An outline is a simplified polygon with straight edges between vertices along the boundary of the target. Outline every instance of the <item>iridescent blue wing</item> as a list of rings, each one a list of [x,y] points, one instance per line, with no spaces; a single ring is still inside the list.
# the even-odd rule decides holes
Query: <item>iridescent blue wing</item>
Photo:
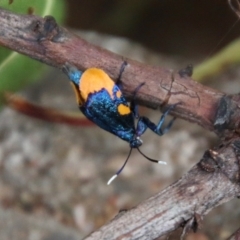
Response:
[[[87,118],[92,121],[100,127],[109,132],[117,136],[126,141],[128,141],[132,139],[135,133],[134,122],[134,116],[132,112],[125,114],[120,114],[118,106],[121,105],[128,106],[127,102],[123,96],[118,97],[114,93],[114,99],[112,99],[108,92],[104,88],[98,92],[93,93],[89,95],[87,100],[83,106],[79,108]]]

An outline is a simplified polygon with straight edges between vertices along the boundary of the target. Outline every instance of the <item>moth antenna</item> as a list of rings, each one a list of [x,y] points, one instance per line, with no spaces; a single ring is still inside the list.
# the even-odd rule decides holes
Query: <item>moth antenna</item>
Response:
[[[128,155],[127,158],[122,166],[116,173],[116,174],[111,177],[107,183],[107,185],[110,185],[112,181],[116,179],[120,173],[121,173],[125,166],[128,161],[132,151],[132,149],[131,147]]]
[[[154,162],[160,164],[166,165],[168,164],[164,161],[160,161],[150,158],[147,156],[142,152],[141,152],[139,148],[137,148],[137,149],[142,156],[143,156],[148,160],[152,162]]]

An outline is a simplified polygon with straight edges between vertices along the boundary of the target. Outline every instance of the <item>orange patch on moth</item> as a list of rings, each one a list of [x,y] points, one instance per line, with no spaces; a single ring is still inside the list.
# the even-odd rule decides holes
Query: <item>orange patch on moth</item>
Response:
[[[120,98],[122,95],[121,91],[119,89],[116,93],[117,98]]]
[[[83,102],[83,99],[81,97],[80,92],[77,85],[76,85],[72,82],[70,82],[71,85],[73,89],[75,94],[76,100],[79,106],[82,106]]]
[[[106,89],[110,96],[113,98],[113,88],[115,83],[114,82],[103,70],[96,68],[88,68],[82,75],[80,81],[79,89],[83,100],[86,101],[90,93],[98,92],[99,91],[104,88],[105,89]]]
[[[120,115],[126,115],[130,113],[131,111],[129,107],[125,105],[121,104],[119,104],[118,107],[118,111]]]

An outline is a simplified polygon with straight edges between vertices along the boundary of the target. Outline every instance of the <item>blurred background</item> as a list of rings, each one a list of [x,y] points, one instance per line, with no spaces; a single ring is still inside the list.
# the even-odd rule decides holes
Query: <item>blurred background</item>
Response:
[[[73,28],[85,30],[92,30],[101,33],[107,33],[112,35],[126,37],[141,44],[150,49],[163,54],[178,55],[190,58],[206,58],[211,53],[215,52],[228,43],[239,36],[240,23],[233,28],[237,20],[237,17],[230,8],[226,0],[204,0],[200,1],[194,0],[180,0],[176,1],[172,0],[134,0],[130,1],[124,0],[118,0],[112,1],[108,0],[90,1],[82,1],[78,4],[73,0],[68,0],[68,8],[70,13],[67,17],[67,25]],[[217,44],[219,48],[215,48]]]
[[[142,201],[157,193],[178,179],[200,160],[205,150],[216,145],[219,141],[214,135],[197,126],[178,119],[170,132],[161,138],[148,131],[143,136],[144,143],[141,150],[150,157],[168,162],[168,166],[162,166],[151,163],[134,151],[124,171],[110,186],[105,185],[109,178],[121,167],[129,151],[128,144],[95,126],[72,126],[42,121],[25,116],[5,106],[0,114],[0,239],[63,240],[71,240],[80,239],[109,221],[122,209],[132,208]],[[209,58],[239,36],[240,24],[236,15],[230,8],[227,1],[221,0],[180,0],[176,1],[166,0],[159,1],[153,0],[100,0],[96,1],[88,0],[77,1],[67,0],[62,10],[65,14],[65,21],[63,25],[87,40],[124,56],[149,64],[163,66],[177,71],[190,63],[196,65]],[[60,110],[69,110],[78,111],[72,90],[68,83],[67,77],[58,70],[49,67],[47,73],[39,73],[37,82],[29,84],[18,93],[30,101],[40,105]],[[213,210],[205,217],[199,233],[187,235],[186,240],[197,239],[205,240],[212,239],[225,239],[239,227],[239,200],[233,200]],[[238,63],[234,63],[217,76],[206,79],[204,83],[227,93],[238,93],[240,88]],[[140,113],[147,116],[154,122],[158,122],[161,112],[142,108]],[[180,239],[181,229],[161,239]],[[57,1],[50,15],[60,12]],[[25,78],[31,79],[28,73],[30,67],[24,66]]]

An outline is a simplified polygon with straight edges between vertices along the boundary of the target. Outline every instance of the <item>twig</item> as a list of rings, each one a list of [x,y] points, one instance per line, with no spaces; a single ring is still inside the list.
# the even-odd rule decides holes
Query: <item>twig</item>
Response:
[[[137,100],[141,104],[154,108],[168,104],[181,103],[174,109],[173,114],[178,117],[197,123],[207,129],[215,132],[226,139],[217,149],[206,151],[200,162],[178,181],[155,196],[142,203],[137,207],[123,213],[91,235],[86,239],[154,239],[172,231],[180,226],[185,227],[185,233],[191,228],[197,229],[200,219],[213,208],[235,197],[240,196],[239,173],[239,164],[240,142],[238,135],[240,123],[239,102],[239,95],[229,96],[195,82],[188,75],[188,71],[182,71],[178,73],[159,67],[148,66],[129,59],[124,59],[129,63],[122,77],[124,95],[131,97],[134,89],[142,82],[146,83],[137,96]],[[82,70],[91,67],[103,68],[113,79],[117,79],[123,58],[116,54],[90,44],[65,29],[58,26],[52,17],[41,18],[34,16],[18,15],[0,8],[0,45],[4,46],[56,67],[61,68],[67,61]]]
[[[239,175],[240,145],[239,140],[235,139],[218,148],[217,150],[207,151],[199,163],[180,179],[175,183],[171,185],[153,197],[142,203],[133,209],[125,212],[118,218],[118,216],[109,223],[98,230],[84,240],[119,239],[155,239],[168,233],[182,226],[189,230],[190,228],[197,229],[200,222],[201,217],[205,215],[211,210],[219,205],[240,195]]]
[[[101,68],[107,72],[113,79],[117,79],[120,67],[123,61],[123,57],[89,43],[77,36],[58,26],[52,17],[41,18],[33,15],[19,15],[0,8],[0,24],[1,28],[0,35],[0,45],[4,46],[50,65],[60,68],[67,62],[72,64],[83,70],[90,67],[96,67]],[[178,73],[175,73],[171,70],[142,64],[136,61],[125,59],[128,63],[122,77],[124,96],[131,97],[134,90],[140,83],[145,82],[145,86],[138,92],[137,99],[138,103],[153,108],[159,108],[166,104],[172,104],[182,102],[171,112],[176,116],[192,122],[197,123],[207,129],[214,131],[214,126],[215,118],[220,99],[225,95],[220,92],[202,85],[194,81],[188,76],[181,77]],[[236,121],[229,120],[229,127],[232,128],[231,124],[235,123]],[[239,115],[233,118],[239,120]],[[235,107],[236,102],[232,101]]]
[[[17,96],[13,94],[7,93],[5,93],[3,97],[3,101],[5,101],[8,106],[16,111],[17,111],[28,116],[46,121],[58,123],[61,123],[76,126],[93,126],[93,123],[88,120],[83,116],[79,118],[79,112],[77,115],[75,112],[59,111],[55,109],[48,108],[40,106],[36,104],[30,103],[20,96]]]

